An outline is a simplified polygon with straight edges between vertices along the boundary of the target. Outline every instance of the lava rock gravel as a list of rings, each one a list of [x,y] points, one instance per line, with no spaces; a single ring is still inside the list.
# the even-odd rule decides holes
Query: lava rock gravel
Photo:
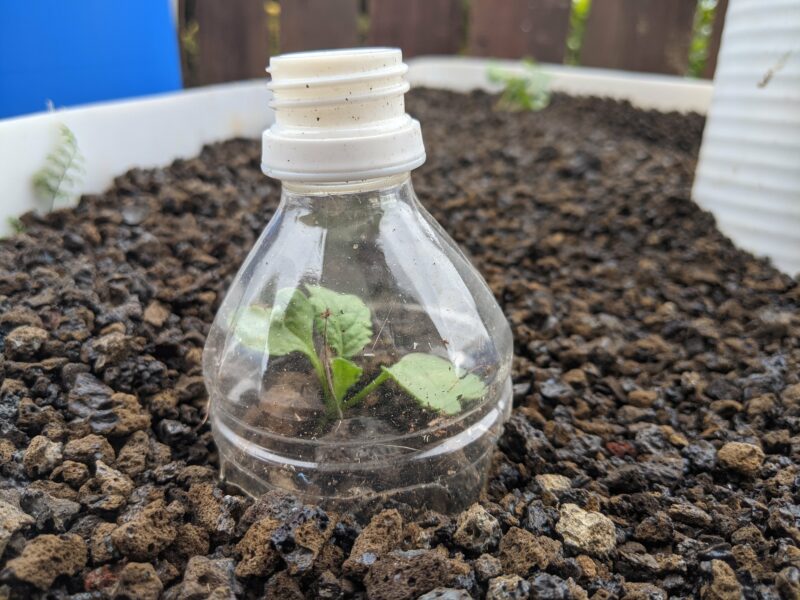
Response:
[[[413,175],[419,198],[465,250],[485,276],[513,327],[515,408],[495,456],[486,491],[478,503],[460,515],[414,514],[404,505],[386,506],[369,520],[323,510],[276,491],[254,501],[217,482],[217,455],[205,417],[206,395],[200,369],[204,336],[233,275],[278,205],[279,186],[260,173],[258,141],[235,140],[206,147],[197,158],[176,161],[166,169],[129,171],[103,195],[83,197],[76,208],[22,217],[23,231],[0,245],[0,598],[151,598],[496,599],[794,599],[800,597],[800,285],[762,260],[739,250],[715,228],[714,219],[689,199],[703,123],[701,116],[644,112],[614,101],[555,96],[549,108],[537,113],[498,112],[490,95],[416,90],[408,98],[409,109],[423,124],[429,161]]]

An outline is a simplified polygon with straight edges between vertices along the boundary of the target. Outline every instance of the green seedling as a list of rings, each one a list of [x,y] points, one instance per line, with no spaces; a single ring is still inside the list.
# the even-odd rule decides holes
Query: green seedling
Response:
[[[545,75],[533,60],[525,58],[522,62],[523,68],[523,73],[503,69],[495,65],[488,68],[487,75],[489,82],[503,85],[503,90],[496,107],[503,110],[520,111],[536,111],[544,109],[550,103],[549,77]]]
[[[34,174],[33,181],[34,189],[41,200],[48,203],[50,211],[54,209],[57,202],[69,200],[73,195],[75,186],[77,186],[85,172],[84,167],[85,160],[80,151],[75,134],[66,125],[60,125],[60,139],[57,148],[47,155],[44,166]]]
[[[267,351],[270,356],[282,356],[296,352],[303,354],[309,361],[320,383],[329,418],[342,418],[344,411],[357,405],[386,382],[393,381],[423,407],[449,415],[459,413],[463,402],[480,398],[485,394],[485,385],[479,377],[471,373],[459,374],[450,361],[429,353],[408,353],[392,366],[382,365],[380,374],[357,390],[364,372],[357,362],[359,356],[372,339],[372,315],[368,306],[357,296],[339,293],[320,286],[305,286],[305,293],[298,289],[284,289],[279,291],[272,307],[252,305],[242,310],[237,317],[234,333],[240,343],[255,351]]]
[[[12,217],[8,217],[8,223],[14,232],[16,234],[23,233],[26,229],[25,225],[19,218],[11,216]]]

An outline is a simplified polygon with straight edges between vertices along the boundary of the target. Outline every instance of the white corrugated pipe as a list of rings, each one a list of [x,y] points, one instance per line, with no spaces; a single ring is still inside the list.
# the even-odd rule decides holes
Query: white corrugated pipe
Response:
[[[741,247],[760,255],[769,256],[777,267],[792,275],[800,273],[800,0],[730,0],[715,77],[712,104],[707,119],[693,191],[695,201],[715,215],[719,228]]]

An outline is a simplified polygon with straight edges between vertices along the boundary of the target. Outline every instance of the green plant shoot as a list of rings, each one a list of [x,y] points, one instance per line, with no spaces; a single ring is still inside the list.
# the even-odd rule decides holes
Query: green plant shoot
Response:
[[[60,139],[57,148],[47,155],[44,166],[34,174],[33,181],[34,189],[41,200],[49,204],[49,210],[53,210],[57,202],[69,200],[73,195],[75,186],[79,183],[85,171],[84,166],[85,160],[80,151],[75,134],[66,125],[60,125]]]
[[[536,111],[544,109],[550,103],[549,77],[545,75],[532,59],[523,59],[522,63],[523,73],[503,69],[495,65],[488,68],[487,75],[489,82],[503,85],[503,90],[496,107],[503,110],[520,111]]]
[[[410,353],[391,366],[382,365],[379,375],[356,391],[364,370],[354,361],[372,339],[372,315],[369,308],[358,296],[338,293],[320,286],[306,286],[306,293],[297,289],[285,289],[278,291],[273,307],[252,305],[242,310],[237,316],[234,334],[243,345],[254,350],[268,352],[270,356],[282,356],[295,352],[303,354],[309,361],[321,386],[328,417],[342,418],[344,410],[355,406],[386,382],[392,380],[423,407],[449,415],[459,413],[464,401],[478,399],[485,394],[485,383],[473,373],[459,374],[449,360],[427,353]],[[321,349],[317,349],[314,339],[321,340]]]

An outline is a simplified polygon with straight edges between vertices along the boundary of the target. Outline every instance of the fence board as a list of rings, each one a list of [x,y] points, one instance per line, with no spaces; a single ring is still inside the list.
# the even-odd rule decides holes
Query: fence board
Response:
[[[357,21],[358,15],[358,0],[291,0],[281,3],[280,22],[280,47],[282,52],[352,47],[358,45]]]
[[[688,54],[697,0],[593,0],[587,22],[581,53],[581,64],[587,66],[611,68],[634,71],[655,72],[684,75],[688,66]]]
[[[469,52],[474,55],[501,58],[512,58],[531,57],[540,62],[562,63],[565,55],[571,5],[571,0],[473,0],[470,21]]]
[[[198,55],[196,78],[199,85],[254,78],[264,77],[269,55],[268,32],[268,18],[264,8],[264,0],[196,0],[194,8],[195,17],[199,28],[197,33]]]
[[[454,54],[460,52],[464,18],[462,0],[369,0],[370,29],[368,39],[370,45],[397,46],[402,48],[404,57],[427,54]]]
[[[722,32],[724,27],[726,13],[728,6],[728,0],[718,0],[715,10],[713,28],[709,42],[707,60],[703,73],[703,76],[707,78],[713,78],[715,73],[717,62],[717,58],[720,48]]]

